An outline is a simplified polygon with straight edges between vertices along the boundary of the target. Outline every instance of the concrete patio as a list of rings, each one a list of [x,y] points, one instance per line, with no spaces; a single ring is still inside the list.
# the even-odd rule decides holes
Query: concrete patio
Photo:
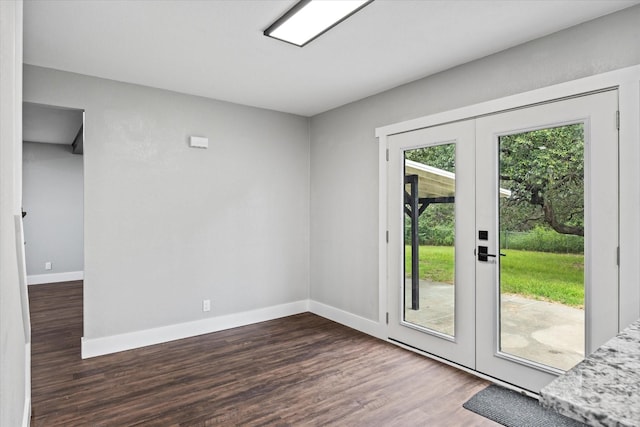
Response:
[[[584,310],[556,303],[535,300],[512,294],[504,294],[501,299],[501,350],[506,353],[561,369],[567,370],[583,359],[584,355]],[[406,309],[406,321],[450,335],[454,332],[453,306],[454,302],[454,285],[429,282],[420,280],[420,310]],[[411,307],[410,280],[407,280],[405,305]]]

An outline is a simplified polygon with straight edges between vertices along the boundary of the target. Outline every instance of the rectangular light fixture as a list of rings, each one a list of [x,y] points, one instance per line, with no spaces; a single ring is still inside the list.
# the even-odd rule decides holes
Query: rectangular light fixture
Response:
[[[346,19],[374,0],[303,0],[298,3],[264,31],[264,35],[302,47],[322,34]]]

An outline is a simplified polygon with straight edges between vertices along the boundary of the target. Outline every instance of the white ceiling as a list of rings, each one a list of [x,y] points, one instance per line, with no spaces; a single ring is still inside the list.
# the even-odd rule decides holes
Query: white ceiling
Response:
[[[594,0],[429,1],[377,0],[302,49],[264,36],[261,32],[294,4],[295,0],[125,1],[26,0],[24,4],[24,62],[31,64],[165,89],[281,111],[310,116],[420,78],[636,4],[640,1]]]

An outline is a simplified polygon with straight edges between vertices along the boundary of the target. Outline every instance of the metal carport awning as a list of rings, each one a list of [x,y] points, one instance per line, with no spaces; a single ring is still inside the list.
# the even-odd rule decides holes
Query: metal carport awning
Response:
[[[455,197],[455,173],[406,159],[405,162],[405,176],[417,175],[418,179],[418,197],[424,199],[435,199],[445,197]],[[500,188],[500,197],[510,197],[512,191]]]

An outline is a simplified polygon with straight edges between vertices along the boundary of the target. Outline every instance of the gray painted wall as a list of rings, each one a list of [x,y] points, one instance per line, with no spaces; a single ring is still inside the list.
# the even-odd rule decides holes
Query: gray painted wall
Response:
[[[22,2],[8,2],[0,1],[0,216],[0,426],[21,426],[28,415],[28,406],[30,402],[30,355],[23,322],[23,304],[19,276],[14,218],[20,214],[21,194],[21,114],[22,104],[20,87],[22,87]]]
[[[27,213],[24,222],[27,275],[51,274],[82,271],[83,267],[83,156],[73,154],[71,145],[66,145],[25,142],[23,146],[23,208]],[[52,270],[45,270],[45,264],[49,260],[52,264]]]
[[[24,69],[24,101],[85,109],[84,179],[85,249],[84,338],[97,338],[239,312],[307,299],[309,290],[309,139],[307,118],[27,65]],[[209,149],[188,148],[189,135],[209,137]],[[202,313],[202,301],[206,298],[212,301],[212,312]]]
[[[640,7],[634,7],[324,113],[310,119],[26,65],[24,101],[86,109],[85,195],[85,337],[95,338],[290,302],[307,297],[369,319],[378,318],[378,242],[378,148],[373,134],[376,127],[509,95],[640,63]],[[208,136],[211,142],[208,151],[187,148],[188,135]],[[214,306],[210,315],[200,312],[201,299],[211,298]]]
[[[378,147],[374,135],[374,128],[402,121],[527,91],[640,63],[640,5],[545,37],[333,110],[311,118],[311,299],[372,320],[378,320],[378,263],[386,260],[378,260]]]

